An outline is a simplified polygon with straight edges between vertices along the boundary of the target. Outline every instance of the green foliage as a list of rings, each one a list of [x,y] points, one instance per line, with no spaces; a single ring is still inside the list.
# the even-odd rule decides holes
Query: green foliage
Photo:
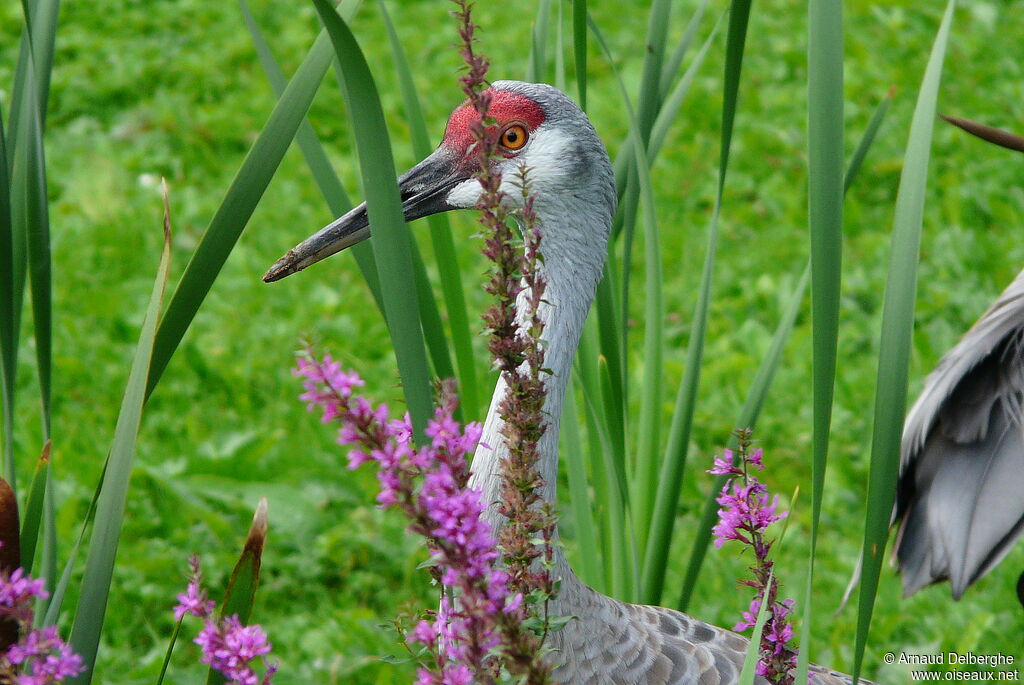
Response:
[[[347,472],[333,436],[302,410],[288,368],[299,336],[315,337],[393,403],[402,401],[386,325],[351,256],[341,255],[270,288],[258,278],[283,251],[332,218],[300,155],[286,153],[287,137],[273,150],[281,162],[255,158],[268,185],[245,234],[213,269],[188,269],[207,282],[187,335],[165,337],[176,349],[142,424],[97,669],[105,683],[152,681],[161,665],[174,599],[185,581],[175,573],[191,550],[203,552],[211,587],[223,588],[253,501],[264,494],[274,515],[256,609],[283,663],[277,682],[408,683],[411,666],[381,664],[379,656],[405,653],[378,624],[408,600],[414,608],[433,604],[433,591],[414,567],[425,557],[395,519],[372,507],[373,476]],[[185,264],[276,104],[237,6],[196,0],[156,3],[100,1],[62,6],[45,135],[53,273],[52,422],[60,562],[69,556],[101,472],[161,246],[154,179],[168,177],[176,207],[175,259]],[[758,423],[781,492],[811,479],[811,327],[807,308],[790,309],[807,256],[805,9],[754,3],[722,208],[717,260],[685,473],[673,515],[678,534],[667,552],[667,587],[677,588],[711,480],[702,471],[726,439],[763,358],[782,355]],[[823,620],[839,597],[859,552],[881,311],[895,195],[913,103],[942,8],[858,2],[846,3],[845,155],[848,160],[882,93],[898,86],[887,120],[846,201],[838,357],[828,479],[821,501],[821,527],[830,533],[816,553],[814,660],[847,670],[853,666],[854,611]],[[1024,212],[1019,170],[998,152],[940,124],[924,199],[920,285],[909,371],[911,390],[1024,263],[1024,245],[1014,236]],[[588,330],[591,366],[579,375],[576,458],[561,492],[584,507],[562,507],[562,533],[578,571],[600,588],[615,575],[600,564],[628,558],[629,543],[608,533],[628,521],[629,494],[619,488],[635,457],[603,431],[617,420],[637,437],[641,378],[652,371],[643,344],[652,323],[642,316],[649,285],[630,285],[629,270],[647,269],[650,257],[622,226],[600,330]],[[717,2],[692,29],[708,47],[673,127],[654,118],[648,154],[660,245],[665,388],[678,388],[683,374],[716,186],[724,42],[707,38],[726,3]],[[1020,547],[957,605],[940,586],[903,601],[894,574],[882,571],[864,666],[866,677],[906,678],[878,663],[881,650],[916,647],[1014,653],[1024,625],[1011,588],[1024,560]],[[939,108],[1008,128],[1019,128],[1023,75],[1015,54],[1024,23],[1010,7],[981,1],[959,11]],[[38,459],[40,390],[31,322],[15,327],[6,259],[15,248],[0,202],[0,332],[5,395],[14,413],[2,432],[22,474]],[[389,3],[433,145],[458,94],[451,19],[437,2]],[[552,74],[554,37],[570,29],[576,67],[585,63],[588,114],[622,167],[636,156],[626,144],[632,128],[600,44],[582,32],[581,2],[570,12],[548,14],[546,51],[528,62]],[[452,216],[453,254],[461,268],[468,325],[454,321],[439,244],[413,226],[430,282],[444,292],[460,378],[474,377],[485,394],[490,382],[480,339],[471,333],[486,299],[477,285],[484,266],[470,216]],[[410,102],[399,83],[387,26],[374,3],[366,3],[350,23],[372,66],[399,169],[414,163]],[[639,37],[648,30],[648,7],[623,12],[622,3],[592,0],[585,6],[602,32],[629,94],[654,77],[668,109],[665,69],[649,71]],[[494,77],[523,77],[537,3],[514,13],[506,3],[479,3],[476,13]],[[312,5],[259,0],[250,6],[285,74],[295,73],[320,27]],[[351,196],[362,197],[346,103],[336,88],[320,88],[307,117]],[[747,601],[734,590],[745,560],[712,553],[688,608],[703,619],[728,625]],[[812,513],[799,511],[778,568],[790,587],[800,587]],[[0,7],[0,84],[15,82],[20,6]],[[680,47],[701,2],[679,0],[666,14],[665,45]],[[182,638],[169,681],[198,683],[204,675],[189,639]],[[773,329],[792,311],[796,323],[788,349],[774,348]],[[78,601],[80,570],[67,571],[67,607]],[[668,425],[674,407],[663,396],[648,415]],[[481,418],[485,402],[467,402],[466,419]],[[27,131],[9,116],[6,143]],[[618,568],[620,591],[628,587],[629,568]]]

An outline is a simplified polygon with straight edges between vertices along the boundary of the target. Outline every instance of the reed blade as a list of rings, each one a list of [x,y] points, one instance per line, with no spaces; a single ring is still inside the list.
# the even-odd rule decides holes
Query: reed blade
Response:
[[[943,64],[948,44],[955,0],[949,0],[931,51],[914,110],[895,207],[891,255],[883,308],[867,502],[853,674],[856,681],[860,674],[890,525],[899,466],[901,437],[905,413],[921,233],[931,142]]]
[[[790,300],[784,317],[776,328],[769,351],[762,361],[748,394],[736,426],[754,428],[776,368],[781,361],[782,352],[791,332],[809,281],[810,267],[809,261]],[[716,477],[707,497],[695,534],[678,604],[680,610],[686,610],[696,584],[717,515],[718,506],[716,499],[724,481],[724,477]],[[852,186],[873,143],[888,111],[892,96],[891,92],[882,98],[862,136],[847,168],[844,180],[844,193]],[[730,441],[730,449],[735,445]]]
[[[427,221],[441,282],[442,293],[448,315],[452,346],[458,371],[460,406],[466,416],[472,418],[483,417],[487,407],[481,405],[472,341],[474,337],[470,324],[463,283],[450,223],[445,213],[428,216]],[[415,156],[424,159],[431,151],[431,144],[420,102],[406,55],[386,8],[384,0],[378,1],[388,32],[394,57]]]
[[[419,323],[419,308],[414,277],[409,235],[404,220],[385,120],[376,86],[365,58],[348,26],[326,0],[312,0],[331,40],[340,67],[339,74],[353,125],[368,210],[373,226],[374,255],[379,273],[388,275],[381,283],[388,326],[392,339],[404,393],[417,442],[424,442],[427,422],[432,413],[433,402],[423,336]]]
[[[650,527],[644,552],[642,593],[643,598],[660,597],[664,581],[665,568],[685,465],[700,378],[708,311],[710,304],[718,236],[718,223],[728,166],[751,3],[750,0],[732,0],[725,63],[719,174],[715,202],[710,223],[700,290],[693,316],[684,377],[679,387],[665,455],[660,464],[660,471],[651,491],[652,509],[650,517],[643,523]]]
[[[80,594],[71,631],[70,643],[74,652],[81,655],[85,671],[68,682],[83,685],[91,682],[108,601],[137,438],[145,399],[146,383],[152,361],[157,325],[169,271],[171,250],[170,217],[165,188],[164,239],[161,257],[115,429],[113,442],[96,504],[96,517],[89,546]]]
[[[179,281],[159,325],[146,391],[147,397],[151,395],[179,344],[240,236],[292,141],[331,62],[333,53],[329,39],[323,32],[318,38],[279,99],[266,124],[246,156]],[[341,6],[342,15],[349,16],[359,4],[358,0],[345,0]]]
[[[303,117],[295,138],[319,189],[326,201],[333,217],[341,216],[352,208],[353,203],[342,185],[315,132],[307,119]],[[245,0],[239,0],[240,8],[258,57],[276,97],[280,100],[287,86],[288,82],[271,51]],[[371,241],[366,241],[349,247],[380,311],[384,312],[379,280],[374,260]]]

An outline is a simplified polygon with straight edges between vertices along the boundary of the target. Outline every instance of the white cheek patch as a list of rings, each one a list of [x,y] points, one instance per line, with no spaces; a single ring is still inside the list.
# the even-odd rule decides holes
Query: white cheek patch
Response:
[[[560,187],[576,182],[571,162],[573,155],[565,135],[553,128],[542,127],[532,134],[527,147],[522,154],[500,162],[498,167],[502,174],[501,190],[505,195],[509,208],[519,208],[522,204],[522,192],[519,185],[519,168],[526,165],[529,182],[543,186],[531,188],[533,193],[538,194],[542,189],[547,193],[557,192]],[[453,187],[446,199],[451,206],[459,208],[476,208],[482,193],[479,181],[475,178],[464,181]]]
[[[513,160],[516,167],[524,165],[528,168],[528,178],[533,179],[537,182],[543,181],[549,188],[554,188],[564,181],[572,182],[571,177],[573,173],[571,161],[573,156],[568,149],[570,143],[565,134],[554,128],[541,126],[532,135],[525,153]]]
[[[472,208],[476,206],[480,198],[482,190],[479,182],[476,178],[472,178],[458,184],[452,188],[446,199],[449,205],[458,208]]]

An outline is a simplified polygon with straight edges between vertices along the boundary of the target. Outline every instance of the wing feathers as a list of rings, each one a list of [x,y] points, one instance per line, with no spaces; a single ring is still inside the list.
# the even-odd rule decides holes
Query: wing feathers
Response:
[[[958,599],[967,587],[989,571],[1008,551],[1024,529],[1024,440],[1021,427],[1024,396],[1024,275],[1023,271],[992,307],[945,357],[931,375],[905,423],[901,471],[895,517],[902,520],[895,547],[906,596],[931,583],[950,579],[953,597]]]

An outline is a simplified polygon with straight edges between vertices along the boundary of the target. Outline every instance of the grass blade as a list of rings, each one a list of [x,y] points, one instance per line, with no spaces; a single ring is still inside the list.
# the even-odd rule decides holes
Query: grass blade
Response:
[[[561,422],[562,453],[565,459],[570,495],[570,507],[576,530],[576,546],[580,553],[581,560],[580,575],[581,579],[599,592],[605,592],[606,582],[600,560],[595,525],[595,509],[589,497],[585,463],[574,391],[570,389],[566,394],[566,399]]]
[[[137,437],[145,398],[146,383],[152,358],[157,324],[168,275],[171,251],[169,210],[165,188],[164,203],[164,242],[158,270],[129,376],[97,502],[96,521],[91,537],[81,591],[71,632],[70,643],[74,651],[82,657],[85,671],[69,682],[84,685],[91,682],[110,589]]]
[[[433,373],[436,378],[454,378],[455,374],[448,348],[439,309],[433,295],[425,264],[413,237],[410,234],[410,255],[412,260],[422,334],[433,365]],[[456,420],[462,421],[461,406],[455,412]]]
[[[547,69],[547,58],[546,53],[548,26],[550,18],[550,0],[540,0],[532,34],[532,40],[526,80],[530,82],[544,82]]]
[[[436,214],[427,218],[434,253],[441,279],[442,292],[448,316],[459,381],[459,391],[461,408],[468,417],[481,417],[487,408],[482,406],[479,395],[475,362],[472,346],[473,333],[470,326],[461,274],[449,220],[445,214]],[[389,34],[415,155],[419,158],[427,156],[432,150],[425,120],[406,55],[386,9],[385,0],[380,0],[379,4]]]
[[[676,46],[670,59],[664,62],[659,85],[659,94],[663,101],[668,95],[671,83],[678,71],[695,35],[707,6],[709,0],[702,0],[687,25],[682,37]]]
[[[843,190],[844,194],[848,191],[859,172],[864,160],[874,141],[887,113],[893,97],[893,89],[890,89],[877,106],[860,141],[852,156],[845,172]]]
[[[37,463],[25,509],[25,513],[20,535],[21,543],[22,561],[21,565],[27,573],[31,573],[34,564],[35,552],[40,538],[43,513],[43,506],[49,478],[49,472],[51,448],[51,442],[47,440]]]
[[[721,20],[721,16],[715,25],[695,57],[677,83],[667,95],[652,129],[650,141],[648,147],[648,157],[651,161],[658,155],[670,128],[677,115],[693,81],[718,33]]]
[[[636,117],[637,129],[644,146],[648,143],[651,130],[661,105],[661,79],[671,6],[671,0],[653,0],[648,16],[648,28],[644,46],[644,57]]]
[[[813,583],[819,524],[826,472],[837,361],[843,232],[844,136],[843,101],[843,28],[842,5],[838,0],[813,0],[809,3],[808,54],[808,218],[810,237],[812,348],[812,448],[811,531],[798,667],[806,679],[813,628]]]
[[[184,272],[161,320],[157,334],[146,392],[148,397],[152,392],[239,237],[288,148],[330,64],[333,54],[329,40],[322,33],[289,83],[270,116],[267,123],[247,155]],[[358,1],[347,1],[342,4],[343,12],[352,12]]]
[[[718,236],[718,223],[730,153],[751,0],[732,0],[726,52],[719,173],[715,202],[708,232],[708,241],[697,304],[693,316],[684,377],[679,388],[665,455],[657,481],[652,482],[652,514],[645,523],[651,527],[643,563],[643,598],[660,597],[663,586],[665,569],[687,454],[699,383]]]
[[[557,3],[556,10],[555,55],[555,87],[564,92],[567,92],[565,64],[563,3]]]
[[[578,94],[578,101],[581,108],[586,112],[587,106],[587,29],[586,25],[587,9],[587,0],[573,0],[573,13],[572,17],[573,29],[574,63]]]
[[[797,286],[790,298],[784,317],[777,326],[768,352],[762,361],[748,394],[736,424],[737,428],[754,428],[775,371],[781,360],[782,353],[791,333],[809,282],[810,266],[809,261]],[[686,611],[696,583],[711,536],[711,530],[717,518],[717,497],[725,478],[719,475],[713,482],[696,530],[678,604],[680,610]],[[883,121],[891,102],[891,91],[879,103],[851,159],[845,175],[844,192],[848,191],[854,181]],[[729,447],[734,449],[735,443],[730,439]]]
[[[639,193],[644,214],[646,285],[645,312],[646,318],[644,380],[639,426],[640,440],[636,462],[636,471],[630,501],[630,513],[639,534],[639,553],[643,555],[655,487],[655,454],[659,440],[660,426],[660,411],[663,340],[663,312],[661,292],[661,260],[656,209],[650,180],[648,159],[643,145],[633,144]],[[622,80],[615,72],[635,140],[640,140],[638,117],[633,110]],[[608,47],[595,23],[591,22],[591,27],[609,62],[613,62]],[[624,392],[620,397],[624,406]]]
[[[855,649],[854,678],[860,674],[890,524],[899,465],[901,435],[905,411],[921,231],[932,134],[943,64],[948,42],[955,0],[949,0],[930,55],[914,111],[895,208],[891,258],[883,309],[869,479]]]
[[[308,120],[304,116],[296,135],[296,140],[318,187],[325,199],[333,216],[340,216],[352,208],[353,203],[341,183]],[[239,0],[241,10],[259,59],[276,97],[281,98],[287,86],[287,81],[251,13],[245,0]],[[379,280],[370,241],[353,245],[350,249],[380,311],[384,312]]]
[[[393,342],[400,375],[415,434],[420,442],[424,439],[424,430],[433,405],[423,338],[419,325],[418,307],[415,294],[408,230],[405,226],[383,112],[374,82],[365,58],[349,28],[326,0],[313,1],[334,47],[355,133],[368,210],[374,233],[374,254],[379,272],[390,275],[381,282],[388,326]]]
[[[768,617],[768,601],[762,601],[758,611],[740,674],[737,680],[738,685],[754,685],[757,665],[760,657],[760,646],[763,630]],[[766,587],[770,587],[774,581],[774,569],[769,574]]]
[[[23,0],[22,4],[25,21],[12,90],[9,135],[12,142],[17,141],[23,112],[22,106],[28,96],[25,87],[32,84],[41,119],[41,124],[45,128],[59,6],[59,0],[38,0],[29,3]],[[7,163],[12,165],[15,148],[13,144],[8,151]],[[35,72],[30,74],[30,67]]]
[[[15,159],[15,189],[13,210],[23,223],[21,229],[25,233],[30,279],[34,334],[41,401],[41,413],[44,441],[50,436],[52,354],[52,282],[45,160],[43,145],[42,114],[39,108],[36,88],[29,88],[22,111],[24,120],[20,133]],[[29,75],[34,78],[36,71],[30,59]]]
[[[10,178],[8,173],[6,136],[2,116],[0,116],[0,387],[0,398],[2,402],[3,420],[2,473],[6,479],[14,475],[14,449],[13,434],[14,426],[15,382],[18,335],[18,325],[16,317],[15,258],[15,248],[10,199]]]
[[[247,625],[251,616],[259,581],[262,556],[268,528],[267,513],[267,500],[263,497],[258,505],[241,555],[231,574],[224,599],[221,605],[220,617],[236,616],[243,625]],[[227,680],[221,673],[211,668],[207,681],[207,685],[220,685]]]

